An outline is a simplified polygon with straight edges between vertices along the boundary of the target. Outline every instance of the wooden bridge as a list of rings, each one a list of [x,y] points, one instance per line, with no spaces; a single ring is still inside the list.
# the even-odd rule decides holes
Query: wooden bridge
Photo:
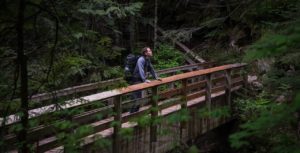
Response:
[[[120,81],[120,79],[74,87],[57,91],[53,93],[48,93],[36,95],[30,98],[33,104],[29,112],[30,116],[31,127],[28,133],[28,139],[26,143],[31,144],[33,152],[61,152],[69,146],[80,148],[81,152],[134,153],[162,153],[172,149],[174,142],[179,141],[185,141],[196,138],[197,136],[226,122],[231,119],[231,114],[229,116],[214,117],[211,112],[220,108],[227,108],[231,113],[232,103],[232,93],[245,85],[245,74],[243,70],[247,64],[239,63],[219,66],[215,66],[214,63],[203,63],[190,65],[159,71],[160,74],[167,75],[161,81],[157,80],[148,83],[144,83],[88,95],[55,104],[48,103],[43,101],[56,97],[61,97],[89,91],[95,90],[99,87]],[[4,140],[6,152],[16,152],[17,144],[17,137],[14,132],[20,123],[16,114],[12,114],[7,117]],[[140,111],[130,114],[127,110],[137,101],[141,106]],[[132,100],[130,94],[140,90],[144,91],[144,98]],[[126,137],[126,129],[130,128],[129,132],[131,136],[130,138]],[[71,139],[65,139],[65,135],[76,135]],[[148,121],[143,126],[139,120],[141,117],[144,121]],[[79,143],[70,144],[72,141],[81,140]],[[208,115],[203,115],[202,110],[206,110]],[[67,126],[66,123],[72,123],[72,126]],[[64,115],[56,113],[63,111]],[[173,117],[173,121],[167,120],[171,118]],[[106,146],[104,142],[109,142]],[[164,131],[170,134],[164,134]]]

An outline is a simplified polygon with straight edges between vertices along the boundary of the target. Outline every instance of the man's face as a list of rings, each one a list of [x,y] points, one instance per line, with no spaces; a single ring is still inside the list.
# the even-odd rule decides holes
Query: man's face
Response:
[[[153,56],[152,51],[150,48],[147,48],[147,51],[145,53],[146,56],[151,57]]]

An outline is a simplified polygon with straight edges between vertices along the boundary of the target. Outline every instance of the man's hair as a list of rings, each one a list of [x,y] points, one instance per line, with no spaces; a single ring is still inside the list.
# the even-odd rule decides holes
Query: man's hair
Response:
[[[145,52],[147,52],[148,48],[150,49],[150,47],[145,47],[144,47],[141,52],[143,56],[144,54],[145,56]]]

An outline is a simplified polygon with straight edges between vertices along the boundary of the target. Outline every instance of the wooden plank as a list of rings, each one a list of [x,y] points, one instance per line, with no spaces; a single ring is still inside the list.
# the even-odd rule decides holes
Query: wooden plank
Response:
[[[202,90],[198,91],[189,95],[188,94],[187,100],[191,100],[205,95],[206,93],[206,91],[205,90]]]
[[[169,107],[176,105],[181,103],[181,99],[183,98],[180,97],[173,97],[175,98],[170,98],[166,100],[160,102],[158,106],[160,111],[161,110],[162,110]]]
[[[76,86],[69,87],[64,89],[58,90],[52,92],[44,93],[33,95],[30,99],[30,101],[35,102],[37,102],[51,99],[54,97],[60,97],[82,92],[93,90],[97,89],[101,87],[105,87],[119,82],[123,80],[122,78],[115,78],[117,79],[113,79],[99,82],[92,83]],[[198,68],[200,66],[204,66],[209,67],[215,64],[215,62],[206,62],[204,63],[199,63],[188,65],[180,66],[172,68],[160,70],[157,71],[158,74],[164,74],[173,73],[179,71],[189,70],[194,68]]]
[[[61,110],[66,109],[73,108],[87,104],[91,104],[91,102],[96,101],[97,101],[97,97],[103,97],[100,99],[104,100],[110,98],[111,98],[117,95],[121,95],[120,91],[118,90],[110,90],[112,91],[107,91],[96,94],[91,95],[71,100],[66,101],[62,104],[58,104],[58,106],[54,104],[30,110],[29,111],[29,119],[40,116],[44,114],[46,114]],[[14,114],[8,116],[7,119],[6,125],[9,125],[18,121],[20,120],[15,116],[18,116]]]
[[[194,91],[196,89],[197,89],[196,91],[198,91],[205,87],[206,83],[206,81],[204,80],[200,80],[202,81],[198,81],[194,83],[188,84],[186,89],[189,93],[189,91]],[[172,89],[161,93],[160,96],[161,99],[167,98],[180,94],[182,92],[182,88],[175,88],[177,89]],[[225,76],[218,76],[220,77],[212,78],[212,83],[222,83],[224,82],[225,84]],[[231,76],[234,77],[240,77],[237,75],[235,76]]]
[[[200,63],[192,64],[181,66],[176,67],[172,68],[170,68],[162,70],[158,70],[157,73],[159,74],[163,74],[174,73],[180,71],[185,71],[195,69],[201,67],[209,68],[216,64],[215,62],[207,62],[203,63]]]
[[[60,97],[82,92],[96,89],[102,87],[108,86],[109,85],[114,84],[121,81],[123,79],[121,78],[115,78],[117,79],[113,79],[99,82],[86,84],[77,86],[69,87],[64,89],[58,90],[51,92],[47,93],[43,93],[34,95],[30,98],[30,101],[35,102],[37,102],[51,99],[54,97]]]

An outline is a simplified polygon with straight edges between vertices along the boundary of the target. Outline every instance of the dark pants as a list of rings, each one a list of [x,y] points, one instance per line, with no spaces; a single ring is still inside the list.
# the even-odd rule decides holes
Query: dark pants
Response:
[[[132,93],[132,100],[136,100],[142,98],[142,92],[143,91],[139,90]],[[139,101],[135,101],[133,105],[130,110],[130,113],[133,113],[138,111],[140,106],[138,102]],[[133,78],[131,83],[130,84],[132,85],[142,83],[144,82],[139,78]]]

